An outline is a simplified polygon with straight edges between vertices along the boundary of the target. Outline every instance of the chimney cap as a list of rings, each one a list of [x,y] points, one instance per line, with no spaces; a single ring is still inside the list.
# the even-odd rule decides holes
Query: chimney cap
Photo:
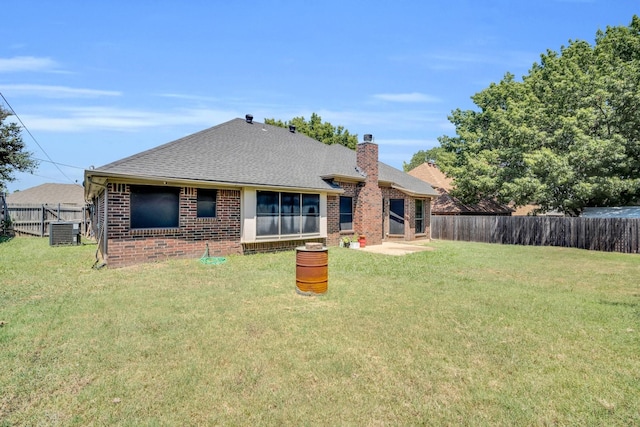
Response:
[[[364,142],[372,142],[373,140],[373,135],[371,134],[364,134]]]
[[[296,131],[296,126],[294,125],[289,125],[289,131],[293,133],[297,132]]]
[[[250,114],[246,114],[245,117],[246,122],[248,123],[252,123],[253,119],[253,116]]]

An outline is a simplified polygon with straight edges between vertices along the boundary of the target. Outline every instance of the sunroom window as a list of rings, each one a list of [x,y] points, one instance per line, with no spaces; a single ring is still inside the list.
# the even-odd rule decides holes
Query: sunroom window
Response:
[[[319,233],[320,203],[319,195],[315,194],[262,191],[257,191],[256,232],[257,236],[280,236],[285,235],[290,236]]]

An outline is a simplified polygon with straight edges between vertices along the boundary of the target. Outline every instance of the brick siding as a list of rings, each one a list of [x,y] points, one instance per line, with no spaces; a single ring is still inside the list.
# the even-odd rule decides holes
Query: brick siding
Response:
[[[381,190],[378,183],[378,147],[376,143],[364,142],[357,145],[357,165],[366,175],[364,184],[360,184],[357,193],[354,216],[354,228],[357,233],[365,235],[368,246],[369,245],[381,244],[382,240],[383,198]]]
[[[210,257],[242,253],[243,249],[240,243],[241,218],[240,205],[240,190],[217,189],[217,216],[213,218],[197,218],[197,188],[181,187],[179,198],[179,228],[155,229],[130,229],[130,185],[120,183],[110,183],[108,193],[108,255],[107,262],[109,266],[118,267],[145,262],[179,258],[191,258],[203,256],[208,243]]]

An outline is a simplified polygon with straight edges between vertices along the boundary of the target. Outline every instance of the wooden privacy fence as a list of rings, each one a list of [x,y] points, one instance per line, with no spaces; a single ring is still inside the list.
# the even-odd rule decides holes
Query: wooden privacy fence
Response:
[[[44,237],[49,235],[49,224],[52,222],[57,222],[61,221],[78,223],[82,234],[86,235],[88,228],[88,222],[85,208],[81,206],[60,204],[54,206],[50,205],[30,204],[8,204],[7,209],[8,215],[11,221],[13,230],[16,234]]]
[[[431,216],[431,235],[433,239],[472,241],[490,243],[543,246],[558,246],[611,252],[640,253],[640,218],[593,218],[571,217],[539,217],[535,216],[517,217],[495,216]]]

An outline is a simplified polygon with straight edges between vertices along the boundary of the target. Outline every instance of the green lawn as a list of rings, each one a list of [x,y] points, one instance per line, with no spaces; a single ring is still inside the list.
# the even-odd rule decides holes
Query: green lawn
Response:
[[[506,246],[456,242],[431,242],[436,250],[395,257],[333,247],[329,252],[329,292],[321,297],[304,297],[295,293],[295,252],[231,257],[222,265],[204,265],[193,259],[118,269],[91,270],[96,246],[49,247],[47,239],[14,238],[0,244],[0,425],[483,425],[640,425],[640,256],[553,248]]]

